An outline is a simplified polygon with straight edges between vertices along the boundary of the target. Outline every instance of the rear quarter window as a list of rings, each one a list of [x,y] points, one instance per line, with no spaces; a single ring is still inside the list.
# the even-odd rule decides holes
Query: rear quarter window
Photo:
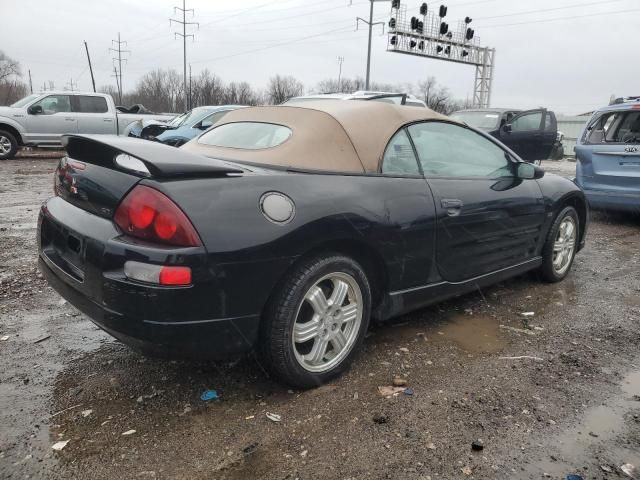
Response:
[[[251,122],[235,122],[221,125],[210,130],[199,137],[198,143],[211,146],[252,150],[256,150],[270,148],[277,146],[285,142],[292,136],[292,130],[285,126],[271,123]]]

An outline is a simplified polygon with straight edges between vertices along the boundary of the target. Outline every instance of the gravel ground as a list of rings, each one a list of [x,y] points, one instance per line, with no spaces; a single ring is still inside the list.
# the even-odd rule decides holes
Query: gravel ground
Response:
[[[55,160],[25,159],[0,162],[0,449],[0,478],[159,479],[361,479],[464,479],[564,479],[570,472],[594,479],[628,478],[620,467],[626,463],[640,467],[640,218],[594,213],[585,248],[577,257],[572,273],[563,283],[541,284],[529,274],[398,319],[392,324],[373,328],[351,371],[335,382],[312,391],[292,391],[270,380],[255,357],[248,357],[232,363],[194,363],[146,359],[104,334],[49,288],[37,272],[35,236],[38,206],[50,193]],[[394,376],[405,377],[414,394],[382,397],[377,387],[390,385]],[[543,164],[546,169],[571,177],[576,164],[566,161]],[[202,402],[200,394],[211,387],[221,393],[218,401]],[[268,420],[266,413],[280,414],[281,422]],[[51,449],[59,441],[69,441],[61,451]],[[482,441],[482,450],[471,449],[473,441]]]

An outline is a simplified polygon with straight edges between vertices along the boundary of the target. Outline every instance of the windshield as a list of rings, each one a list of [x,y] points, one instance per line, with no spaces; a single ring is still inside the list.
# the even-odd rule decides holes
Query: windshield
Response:
[[[451,114],[451,117],[455,119],[463,122],[472,127],[485,130],[493,130],[498,128],[501,115],[502,114],[490,111],[458,111]]]
[[[182,125],[193,111],[189,111],[189,112],[184,113],[176,117],[167,124],[171,127],[178,127]]]
[[[18,108],[22,107],[28,104],[40,96],[39,94],[31,94],[12,104],[11,107]]]

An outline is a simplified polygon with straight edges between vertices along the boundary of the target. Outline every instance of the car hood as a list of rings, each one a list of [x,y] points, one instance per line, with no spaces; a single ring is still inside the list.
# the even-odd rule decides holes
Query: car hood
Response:
[[[14,115],[19,114],[25,114],[23,113],[22,109],[3,106],[1,107],[0,108],[0,116],[11,117]]]
[[[167,130],[162,133],[156,137],[156,139],[163,142],[173,138],[180,138],[191,139],[197,136],[202,131],[198,129],[189,127],[179,127],[179,128]]]

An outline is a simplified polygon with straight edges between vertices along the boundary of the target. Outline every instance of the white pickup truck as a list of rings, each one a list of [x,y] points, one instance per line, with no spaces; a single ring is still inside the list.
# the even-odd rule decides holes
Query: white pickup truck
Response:
[[[176,115],[168,114],[119,113],[111,96],[107,94],[75,92],[57,92],[49,91],[30,95],[7,107],[0,107],[0,160],[13,158],[20,146],[61,146],[61,136],[70,133],[95,134],[124,134],[130,125],[141,120],[151,120],[168,121]]]

